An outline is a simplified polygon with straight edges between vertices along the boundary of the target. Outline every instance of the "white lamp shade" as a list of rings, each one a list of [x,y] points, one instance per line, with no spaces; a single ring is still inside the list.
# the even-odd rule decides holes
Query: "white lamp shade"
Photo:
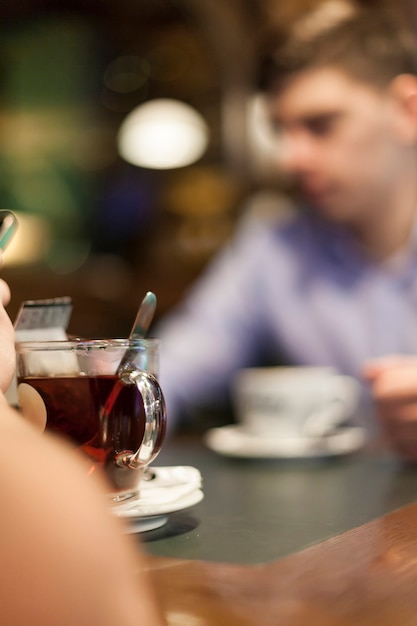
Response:
[[[120,155],[127,161],[138,166],[155,169],[167,169],[183,167],[197,161],[207,148],[208,140],[208,127],[202,116],[190,106],[182,102],[170,99],[156,99],[147,102],[134,109],[125,119],[120,128],[118,135],[118,147]]]

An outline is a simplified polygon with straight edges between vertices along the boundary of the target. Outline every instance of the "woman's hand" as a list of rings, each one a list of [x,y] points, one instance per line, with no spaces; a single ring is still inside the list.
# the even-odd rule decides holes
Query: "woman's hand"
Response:
[[[13,377],[15,369],[15,342],[13,325],[4,307],[9,303],[11,295],[9,285],[2,279],[0,279],[0,348],[1,352],[0,383],[0,390],[4,392],[9,386]],[[2,264],[2,258],[0,252],[0,267]]]
[[[47,419],[47,413],[44,401],[39,393],[33,387],[26,383],[21,383],[17,389],[18,404],[22,415],[26,421],[34,426],[39,432],[43,432],[45,430]]]

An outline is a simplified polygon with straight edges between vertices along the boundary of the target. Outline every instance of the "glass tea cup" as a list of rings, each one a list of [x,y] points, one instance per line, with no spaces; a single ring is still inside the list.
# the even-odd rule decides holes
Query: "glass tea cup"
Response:
[[[23,384],[31,385],[40,395],[45,405],[47,417],[46,430],[56,433],[68,439],[85,454],[91,463],[90,473],[100,466],[108,480],[113,501],[118,502],[138,495],[140,480],[144,470],[155,458],[159,452],[165,435],[166,425],[166,414],[164,397],[157,379],[158,367],[159,343],[157,339],[107,339],[79,340],[59,341],[29,341],[16,343],[16,373],[18,388]],[[123,358],[124,368],[118,368]],[[127,354],[129,358],[127,364],[124,358]]]

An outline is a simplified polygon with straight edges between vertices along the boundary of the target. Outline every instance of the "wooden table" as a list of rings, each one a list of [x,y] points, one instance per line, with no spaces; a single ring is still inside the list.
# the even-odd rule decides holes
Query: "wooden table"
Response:
[[[417,505],[410,506],[293,555],[262,566],[247,566],[151,558],[149,568],[159,602],[169,626],[415,626],[417,622]]]
[[[169,626],[267,626],[271,625],[400,626],[417,625],[417,505],[409,504],[417,500],[417,469],[403,466],[386,451],[369,451],[341,459],[317,463],[239,462],[218,457],[196,441],[186,439],[169,441],[157,464],[189,464],[200,468],[204,481],[205,500],[188,511],[173,514],[165,528],[140,536],[149,557],[149,569]]]

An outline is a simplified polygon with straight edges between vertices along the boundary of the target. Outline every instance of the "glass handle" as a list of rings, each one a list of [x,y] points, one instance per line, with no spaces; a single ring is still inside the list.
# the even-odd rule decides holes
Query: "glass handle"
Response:
[[[116,458],[116,465],[137,469],[144,467],[154,460],[160,450],[165,435],[166,427],[166,409],[165,400],[160,386],[155,376],[144,371],[131,368],[126,368],[123,372],[121,379],[125,384],[135,384],[142,398],[144,407],[145,419],[145,423],[144,434],[138,448],[135,452],[127,451],[120,452]]]

